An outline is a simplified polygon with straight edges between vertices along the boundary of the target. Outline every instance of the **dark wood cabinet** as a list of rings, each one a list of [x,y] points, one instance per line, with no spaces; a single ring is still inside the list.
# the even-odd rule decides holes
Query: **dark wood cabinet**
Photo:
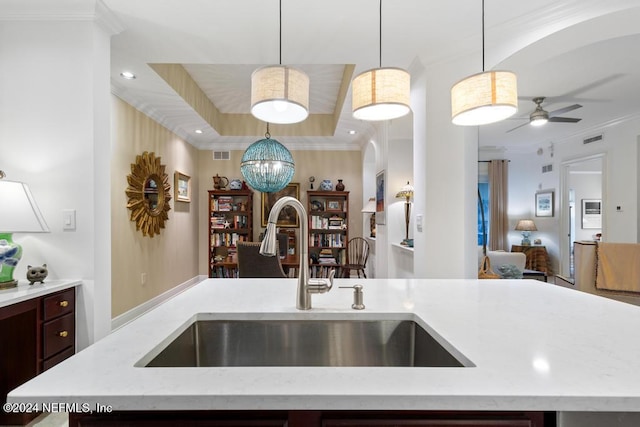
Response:
[[[119,426],[125,424],[131,426],[170,426],[175,425],[186,426],[276,426],[299,427],[381,427],[424,426],[435,427],[454,426],[477,427],[532,427],[555,426],[554,412],[495,411],[322,411],[178,411],[140,412],[136,411],[96,415],[71,413],[69,427],[80,426],[84,427],[95,426]]]
[[[3,350],[0,360],[0,390],[4,404],[8,392],[75,353],[75,287],[69,289],[38,297],[0,308],[0,346]],[[0,425],[24,425],[39,414],[9,413],[2,411],[0,415]]]
[[[511,252],[523,252],[526,256],[526,262],[525,269],[532,270],[544,273],[548,275],[552,274],[551,264],[548,253],[545,246],[541,246],[537,245],[533,246],[512,245]]]

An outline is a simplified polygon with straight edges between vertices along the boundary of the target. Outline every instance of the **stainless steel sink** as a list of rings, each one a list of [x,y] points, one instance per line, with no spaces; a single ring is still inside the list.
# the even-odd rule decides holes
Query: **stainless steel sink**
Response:
[[[463,356],[456,357],[416,322],[407,320],[196,320],[148,362],[142,362],[141,366],[152,367],[231,367],[268,366],[289,367],[293,366],[338,367],[374,366],[381,367],[453,367],[474,366]]]

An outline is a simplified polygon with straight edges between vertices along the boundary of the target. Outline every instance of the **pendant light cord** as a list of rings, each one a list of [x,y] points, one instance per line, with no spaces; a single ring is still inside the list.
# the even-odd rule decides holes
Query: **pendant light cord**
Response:
[[[282,65],[282,0],[279,0],[279,65]]]
[[[382,68],[382,0],[380,0],[379,3],[379,68]]]
[[[485,11],[484,0],[482,0],[482,71],[484,74],[485,70]]]

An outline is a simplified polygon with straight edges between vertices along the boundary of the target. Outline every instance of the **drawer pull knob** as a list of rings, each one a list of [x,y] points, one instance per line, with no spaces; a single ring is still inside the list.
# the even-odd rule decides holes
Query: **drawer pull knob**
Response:
[[[68,331],[64,330],[66,331],[62,331],[58,333],[59,336],[63,338],[66,338],[68,335]]]
[[[65,300],[61,301],[59,303],[60,308],[61,307],[67,307],[69,304],[69,302]]]

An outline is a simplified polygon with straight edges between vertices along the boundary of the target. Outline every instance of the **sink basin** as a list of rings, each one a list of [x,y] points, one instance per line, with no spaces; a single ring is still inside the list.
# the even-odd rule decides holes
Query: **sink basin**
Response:
[[[417,323],[411,320],[196,320],[163,348],[157,349],[144,359],[140,366],[153,367],[290,367],[294,366],[333,367],[453,367],[474,366],[463,356],[458,358],[444,348],[436,339]]]

